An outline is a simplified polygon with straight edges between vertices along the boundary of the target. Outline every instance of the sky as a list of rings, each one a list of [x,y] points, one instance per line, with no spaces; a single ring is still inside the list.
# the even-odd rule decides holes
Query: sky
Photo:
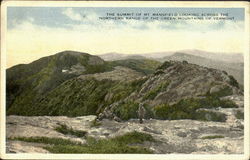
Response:
[[[117,8],[91,7],[7,7],[7,67],[22,63],[29,63],[39,58],[57,53],[66,50],[71,50],[84,52],[95,55],[113,52],[129,54],[175,51],[189,49],[196,49],[214,52],[237,53],[242,53],[244,48],[244,9],[240,8],[144,8],[133,8],[115,7]],[[131,19],[129,20],[125,18],[121,20],[104,20],[99,17],[107,17],[107,13],[122,14],[126,13],[128,14],[133,13],[133,18],[137,14],[141,14],[140,20]],[[161,20],[162,16],[157,19],[151,19],[153,14],[173,14],[177,20]],[[199,18],[201,14],[217,14],[216,17],[223,20],[206,19],[204,20],[197,20],[194,18]],[[143,19],[143,14],[149,14],[148,19]],[[225,20],[222,18],[230,18],[234,18],[230,20]],[[227,13],[228,15],[221,15],[221,13]]]

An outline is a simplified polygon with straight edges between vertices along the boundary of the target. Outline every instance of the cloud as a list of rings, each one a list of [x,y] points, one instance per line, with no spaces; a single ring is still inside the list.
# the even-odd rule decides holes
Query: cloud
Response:
[[[64,10],[63,9],[62,14],[66,16],[72,20],[74,21],[78,21],[84,23],[86,23],[95,24],[98,19],[98,15],[94,12],[88,11],[89,12],[83,11],[76,11],[71,8],[68,8]]]
[[[82,21],[84,16],[85,15],[82,15],[76,12],[74,12],[72,8],[68,8],[66,9],[61,13],[64,15],[65,15],[72,20],[77,21]]]

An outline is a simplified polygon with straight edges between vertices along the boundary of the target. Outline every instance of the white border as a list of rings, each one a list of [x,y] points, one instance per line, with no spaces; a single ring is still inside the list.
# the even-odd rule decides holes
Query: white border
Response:
[[[135,1],[117,1],[119,2],[111,1],[83,1],[16,1],[3,1],[1,7],[1,88],[0,86],[1,92],[1,114],[0,118],[1,122],[1,135],[0,158],[5,159],[90,159],[88,160],[97,159],[108,159],[112,160],[117,159],[121,160],[136,159],[144,159],[153,160],[166,159],[170,160],[183,159],[189,160],[194,159],[200,160],[201,159],[207,160],[216,159],[238,160],[242,159],[246,160],[250,158],[249,153],[250,149],[249,144],[249,99],[250,92],[249,91],[249,52],[250,48],[249,47],[250,42],[249,39],[249,2],[190,2],[169,2],[155,1],[157,2],[147,1],[141,2]],[[231,154],[225,155],[221,154],[217,155],[201,154],[203,155],[193,154],[155,154],[151,155],[139,154],[6,154],[5,151],[5,129],[6,125],[5,106],[5,79],[6,57],[6,21],[6,12],[7,6],[27,6],[34,7],[32,6],[57,7],[69,7],[73,6],[82,7],[191,7],[214,8],[245,8],[245,34],[244,69],[244,109],[245,115],[244,144],[244,154]]]
[[[250,110],[250,87],[250,64],[249,66],[250,60],[250,37],[249,32],[250,28],[250,17],[249,15],[250,7],[248,3],[248,7],[245,7],[245,35],[244,39],[245,44],[244,57],[244,114],[245,118],[244,119],[244,153],[245,153],[247,158],[250,159],[250,130],[249,132],[250,124],[250,114],[249,116]]]

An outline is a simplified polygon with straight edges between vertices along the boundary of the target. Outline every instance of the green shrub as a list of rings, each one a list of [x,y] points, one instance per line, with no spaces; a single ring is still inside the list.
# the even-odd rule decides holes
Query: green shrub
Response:
[[[74,129],[70,128],[63,124],[60,124],[59,126],[55,128],[56,131],[66,135],[72,135],[78,137],[86,137],[84,136],[88,133],[86,131],[76,130],[72,130]]]
[[[156,97],[158,93],[157,89],[154,89],[150,91],[144,96],[143,100],[144,98],[144,100],[148,99],[152,100]]]
[[[157,86],[149,91],[143,98],[145,100],[149,99],[153,100],[158,94],[166,89],[170,82],[169,81],[165,81],[161,83]]]
[[[182,110],[175,105],[170,105],[172,106],[165,104],[157,106],[154,108],[155,114],[155,118],[164,120],[168,119],[166,120],[171,120],[186,119],[190,119],[192,118],[191,115],[193,114]]]
[[[171,108],[169,107],[172,107],[166,104],[164,104],[154,107],[155,118],[160,119],[168,119],[170,118],[169,113],[171,113]]]
[[[193,119],[207,121],[212,121],[221,122],[225,122],[226,120],[226,115],[222,113],[215,112],[203,110],[199,110],[201,111],[197,111],[193,118]]]
[[[244,92],[244,85],[243,84],[239,84],[239,88],[242,92],[243,94]]]
[[[114,94],[113,95],[113,96],[110,102],[111,103],[113,103],[125,98],[131,94],[131,93],[137,89],[137,83],[136,81],[134,81],[130,83],[124,82],[113,83],[113,85],[110,89],[109,91]],[[139,83],[138,86],[140,83],[138,82]]]
[[[202,107],[201,102],[200,104],[200,99],[190,98],[188,99],[183,99],[181,100],[177,103],[173,105],[175,108],[186,112],[191,112],[197,109]]]
[[[223,108],[236,108],[239,107],[235,104],[236,103],[230,100],[220,100],[220,102],[219,106]]]
[[[40,137],[17,137],[13,138],[8,138],[11,140],[16,140],[28,142],[42,143],[44,144],[59,145],[80,145],[80,143],[71,141],[66,139],[58,138],[41,137]]]
[[[154,112],[152,108],[152,107],[146,104],[144,104],[144,107],[146,111],[144,118],[147,119],[154,118]]]
[[[229,74],[227,72],[223,70],[222,72],[227,75]]]
[[[124,103],[119,105],[115,110],[114,112],[117,116],[123,120],[128,120],[132,118],[138,118],[138,113],[137,113],[139,105],[139,103],[131,101]],[[144,103],[145,112],[146,110],[144,118],[146,119],[153,118],[154,116],[153,110],[152,109],[149,105],[145,104]]]
[[[111,140],[118,142],[119,143],[128,144],[139,143],[143,143],[145,141],[155,141],[153,137],[149,134],[139,132],[135,131],[129,133],[127,133],[121,136],[116,137]]]
[[[131,86],[135,88],[140,89],[140,87],[148,80],[148,76],[147,78],[142,78],[135,80],[131,82]]]
[[[229,100],[222,100],[218,97],[210,96],[208,96],[204,98],[198,100],[198,102],[202,109],[203,108],[215,108],[219,107],[226,108],[237,108],[237,106],[233,101]]]
[[[244,113],[240,111],[237,111],[235,115],[236,118],[239,119],[244,119]]]
[[[137,112],[139,105],[139,104],[135,102],[130,101],[125,103],[124,103],[118,106],[115,110],[115,114],[120,118],[123,120],[128,120],[132,118],[137,118],[138,116],[137,117]]]
[[[92,146],[80,146],[74,145],[76,146],[68,145],[62,145],[50,146],[42,147],[52,153],[56,153],[75,154],[87,153],[94,154],[135,154],[133,153],[140,154],[149,154],[154,153],[150,150],[139,146],[136,146],[120,145],[113,142],[97,142],[97,144]]]
[[[239,88],[239,84],[235,78],[231,75],[229,75],[230,80],[229,84],[230,82],[230,85],[234,86],[238,88]]]
[[[212,136],[206,136],[201,138],[204,139],[213,139],[220,138],[224,138],[224,136],[220,135],[214,135]]]
[[[154,113],[154,117],[158,119],[168,119],[172,120],[185,119],[193,119],[197,120],[214,121],[224,122],[226,120],[226,116],[224,114],[212,112],[210,111],[199,111],[197,112],[198,109],[203,108],[208,108],[225,107],[223,108],[230,107],[235,107],[235,104],[231,102],[233,101],[227,100],[223,100],[223,101],[217,98],[211,97],[205,97],[207,98],[199,99],[191,98],[187,99],[183,99],[181,100],[177,103],[172,105],[164,104],[159,105],[154,107],[153,109]]]
[[[229,96],[227,95],[232,95],[233,93],[232,88],[228,86],[227,86],[223,88],[217,92],[211,94],[208,96],[216,97],[220,98],[219,97]]]
[[[188,61],[184,60],[181,62],[184,64],[188,64]]]

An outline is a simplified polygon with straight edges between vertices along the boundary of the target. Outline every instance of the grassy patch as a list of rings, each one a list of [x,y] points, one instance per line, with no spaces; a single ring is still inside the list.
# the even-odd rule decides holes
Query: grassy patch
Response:
[[[137,146],[136,144],[141,144],[146,141],[155,141],[151,135],[134,131],[135,132],[128,133],[121,136],[116,137],[109,139],[102,139],[98,140],[94,138],[90,137],[87,137],[87,143],[85,144],[81,144],[77,143],[67,140],[51,138],[41,137],[36,138],[32,137],[28,138],[14,138],[17,140],[40,143],[50,144],[50,145],[43,148],[53,153],[145,153],[143,154],[153,153],[152,151],[148,149],[141,146]]]
[[[144,78],[142,78],[135,80],[131,82],[131,86],[137,89],[137,91],[142,88],[141,87],[148,79],[148,77]]]
[[[137,112],[139,105],[140,104],[132,101],[130,101],[125,103],[124,103],[115,108],[115,111],[114,111],[117,116],[123,120],[127,120],[131,118],[137,118],[138,116],[137,117]]]
[[[213,139],[220,138],[224,138],[224,136],[220,135],[214,135],[212,136],[206,136],[201,138],[204,139]]]
[[[185,119],[190,119],[192,118],[190,114],[184,111],[183,111],[176,106],[174,104],[173,106],[166,104],[161,104],[163,105],[159,105],[155,107],[154,108],[155,118],[158,119],[166,120],[166,119],[170,120]]]
[[[165,104],[159,105],[154,107],[154,117],[158,119],[168,119],[172,120],[183,119],[193,119],[197,120],[214,121],[225,122],[226,118],[225,114],[212,112],[210,111],[197,111],[198,109],[203,108],[215,108],[219,107],[226,108],[232,108],[237,107],[236,104],[229,100],[220,100],[219,98],[211,97],[205,97],[207,98],[199,99],[191,98],[187,99],[183,99],[178,102],[178,103],[171,105]]]
[[[111,62],[113,66],[122,66],[130,68],[134,70],[145,74],[146,75],[153,73],[157,67],[159,67],[161,64],[162,63],[154,60],[148,59],[126,59],[124,60],[119,60]]]
[[[207,108],[207,109],[220,107],[225,108],[233,108],[237,107],[235,103],[233,101],[229,100],[221,100],[217,97],[211,96],[207,96],[207,97],[200,99],[191,98],[187,99],[183,99],[181,100],[177,103],[172,105],[164,104],[159,105],[154,107],[153,109],[145,104],[146,113],[145,118],[167,119],[173,120],[182,119],[191,119],[208,121],[212,121],[225,122],[226,118],[225,114],[202,110],[198,111],[197,110],[201,108]],[[138,103],[132,101],[128,101],[128,102],[122,104],[118,106],[115,110],[115,114],[120,118],[123,120],[127,120],[133,118],[138,118],[136,111],[138,110]]]
[[[206,97],[201,99],[197,99],[195,100],[197,104],[201,107],[199,108],[216,108],[220,107],[225,108],[237,108],[237,106],[233,101],[229,100],[220,100],[219,97],[209,96]]]
[[[97,140],[93,138],[89,137],[87,139],[87,143],[86,145],[74,146],[65,145],[53,146],[49,146],[44,149],[46,149],[53,153],[152,153],[152,151],[146,148],[145,148],[138,146],[131,146],[134,144],[138,143],[142,143],[145,141],[154,141],[154,139],[150,135],[142,133],[136,132],[131,132],[133,133],[128,133],[124,135],[109,139],[105,139]]]
[[[113,81],[113,85],[114,86],[110,87],[109,92],[111,92],[113,95],[109,102],[111,104],[118,101],[122,99],[124,99],[131,94],[131,93],[139,88],[138,86],[140,86],[142,82],[138,81],[134,81],[129,83],[123,82],[119,82],[115,84]]]
[[[132,118],[138,118],[138,113],[137,113],[139,105],[139,103],[133,101],[129,101],[127,102],[122,104],[117,107],[116,107],[114,112],[120,119],[124,120],[128,120]],[[153,118],[154,117],[154,113],[153,112],[152,107],[148,106],[150,105],[144,104],[144,109],[145,107],[146,112],[144,116],[145,119]]]
[[[63,124],[60,124],[59,126],[55,128],[56,131],[66,135],[72,135],[78,137],[86,137],[84,136],[88,133],[86,131],[76,130],[72,130],[74,129],[70,128]]]
[[[17,137],[13,138],[10,138],[10,140],[16,140],[28,142],[41,143],[45,144],[58,145],[80,145],[80,143],[74,142],[66,139],[58,138],[41,137],[40,137]]]
[[[225,87],[221,89],[217,92],[210,94],[209,95],[209,96],[218,97],[222,97],[230,95],[234,94],[233,93],[232,88],[228,86],[225,86]]]
[[[45,149],[52,153],[65,153],[69,154],[70,153],[75,154],[80,153],[103,154],[110,154],[127,153],[131,154],[133,153],[137,153],[146,154],[153,153],[152,151],[146,148],[141,147],[137,146],[129,146],[112,142],[97,141],[93,144],[89,146],[76,146],[66,145],[48,146],[43,148]]]
[[[153,137],[152,136],[148,134],[135,131],[132,132],[128,133],[127,133],[122,136],[119,136],[112,139],[113,141],[117,141],[119,143],[128,144],[139,143],[143,143],[145,141],[155,141]]]
[[[164,91],[169,84],[169,81],[165,81],[161,83],[157,86],[148,92],[143,98],[144,100],[149,99],[153,100],[160,92]]]
[[[235,115],[236,118],[239,119],[244,119],[244,113],[240,111],[237,111]]]
[[[229,75],[230,80],[229,84],[230,82],[230,85],[234,86],[238,88],[239,88],[239,84],[235,78],[231,75]]]
[[[197,111],[195,115],[191,118],[198,120],[209,121],[224,122],[226,121],[226,115],[222,113],[215,112],[203,110],[199,110],[201,111]]]

